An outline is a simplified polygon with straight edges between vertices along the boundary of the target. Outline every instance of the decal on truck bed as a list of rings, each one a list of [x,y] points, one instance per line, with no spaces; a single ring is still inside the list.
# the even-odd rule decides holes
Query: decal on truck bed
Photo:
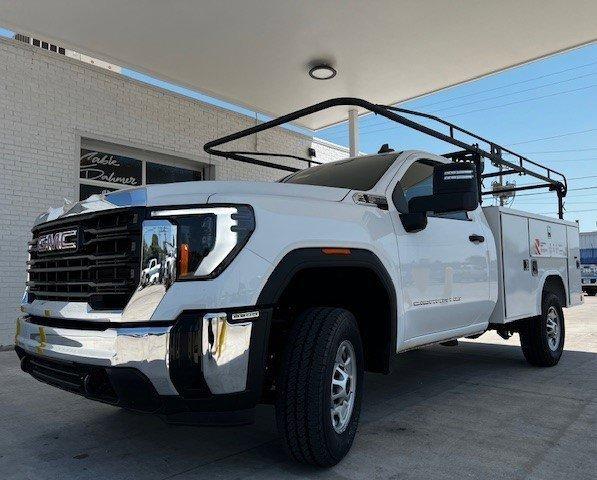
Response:
[[[532,256],[555,257],[566,257],[566,246],[558,242],[548,241],[543,241],[538,238],[535,238],[533,244],[533,249]]]
[[[529,241],[530,255],[533,257],[558,258],[566,258],[568,249],[566,233],[566,227],[562,225],[554,224],[548,222],[544,220],[534,219],[529,219]]]

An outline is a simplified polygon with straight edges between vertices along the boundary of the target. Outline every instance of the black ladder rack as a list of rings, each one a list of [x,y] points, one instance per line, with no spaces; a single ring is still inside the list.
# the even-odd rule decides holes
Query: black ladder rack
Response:
[[[203,146],[206,153],[246,163],[268,167],[295,173],[299,168],[277,164],[256,158],[252,156],[270,156],[291,159],[306,162],[308,167],[321,163],[312,159],[291,155],[276,153],[219,150],[215,147],[294,121],[305,116],[333,107],[344,106],[356,106],[367,110],[400,124],[462,149],[443,155],[453,161],[472,161],[480,167],[481,159],[486,158],[501,171],[483,174],[477,167],[480,195],[491,195],[494,191],[481,191],[482,179],[496,176],[521,175],[528,175],[542,182],[532,185],[515,186],[498,190],[503,193],[533,189],[546,188],[557,193],[559,218],[563,218],[563,199],[567,192],[567,181],[563,174],[529,159],[513,151],[436,116],[397,107],[375,104],[362,99],[349,97],[339,97],[314,104],[271,120],[209,142]],[[444,133],[412,120],[404,115],[421,117],[438,123],[448,128],[448,132]],[[475,143],[468,143],[456,137],[458,133],[475,139]],[[514,157],[513,161],[504,160],[503,153]]]

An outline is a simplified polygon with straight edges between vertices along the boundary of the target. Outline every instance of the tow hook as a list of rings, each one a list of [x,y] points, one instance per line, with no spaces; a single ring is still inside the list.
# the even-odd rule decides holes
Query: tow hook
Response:
[[[28,373],[29,369],[29,360],[27,356],[23,356],[21,359],[20,364],[20,366],[23,371]]]
[[[91,374],[87,374],[84,376],[83,383],[84,391],[87,396],[93,397],[94,392],[92,387],[91,380]]]
[[[112,398],[114,394],[112,386],[105,370],[98,368],[92,370],[83,376],[83,387],[86,396],[96,399],[103,399]]]

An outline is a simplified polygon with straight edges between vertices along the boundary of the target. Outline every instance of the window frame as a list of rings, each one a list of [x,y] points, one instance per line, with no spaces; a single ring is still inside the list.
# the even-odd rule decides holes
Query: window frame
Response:
[[[401,181],[411,167],[417,163],[427,164],[433,167],[442,164],[442,162],[426,157],[418,157],[413,160],[406,168],[401,176],[397,180],[392,193],[392,200],[398,213],[408,213],[408,204],[406,201],[406,196],[402,188]],[[460,210],[459,211],[444,213],[435,213],[435,212],[427,214],[428,217],[433,218],[462,221],[473,221],[468,211]],[[466,218],[457,218],[449,215],[460,213],[462,212]],[[402,203],[402,208],[400,205]]]

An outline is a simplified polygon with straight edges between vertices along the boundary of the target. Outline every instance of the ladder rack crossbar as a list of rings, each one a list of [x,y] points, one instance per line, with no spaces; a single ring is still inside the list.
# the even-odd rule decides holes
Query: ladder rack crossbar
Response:
[[[486,143],[490,146],[490,153],[498,155],[496,159],[494,155],[489,156],[481,155],[492,160],[495,166],[508,166],[513,171],[504,172],[500,175],[523,174],[530,175],[548,182],[553,183],[559,182],[563,184],[565,192],[567,184],[565,176],[557,171],[533,161],[526,157],[483,137],[434,115],[424,113],[392,106],[386,106],[387,109],[398,112],[421,117],[434,121],[449,127],[450,137],[455,139],[454,132],[456,131],[469,136],[479,141]],[[501,153],[506,153],[516,157],[519,163],[517,165],[504,159]],[[530,171],[524,164],[525,162],[543,170],[542,174]],[[553,178],[555,176],[560,178]]]
[[[559,216],[563,218],[563,199],[567,191],[567,181],[563,174],[529,159],[509,149],[438,117],[433,115],[397,107],[375,104],[359,98],[347,97],[340,97],[323,101],[240,131],[206,143],[203,150],[209,154],[248,163],[291,172],[299,171],[299,168],[278,164],[255,158],[254,156],[282,157],[305,162],[310,166],[314,163],[320,164],[312,159],[287,154],[243,151],[236,150],[225,151],[215,148],[224,144],[262,132],[329,108],[341,106],[360,107],[400,124],[462,149],[463,151],[443,155],[454,160],[468,160],[467,154],[478,163],[481,157],[490,160],[493,165],[501,169],[505,167],[510,169],[495,173],[482,175],[478,168],[478,180],[480,185],[482,179],[491,176],[502,176],[516,174],[528,175],[544,182],[539,188],[545,187],[557,192]],[[404,115],[422,117],[450,128],[448,134],[419,123]],[[455,132],[466,135],[489,146],[484,149],[479,147],[479,143],[468,143],[455,137]],[[516,157],[516,164],[503,158],[503,152]],[[528,188],[521,187],[512,187],[510,191],[516,191]],[[502,188],[500,192],[507,192]],[[487,194],[492,192],[482,192]]]

